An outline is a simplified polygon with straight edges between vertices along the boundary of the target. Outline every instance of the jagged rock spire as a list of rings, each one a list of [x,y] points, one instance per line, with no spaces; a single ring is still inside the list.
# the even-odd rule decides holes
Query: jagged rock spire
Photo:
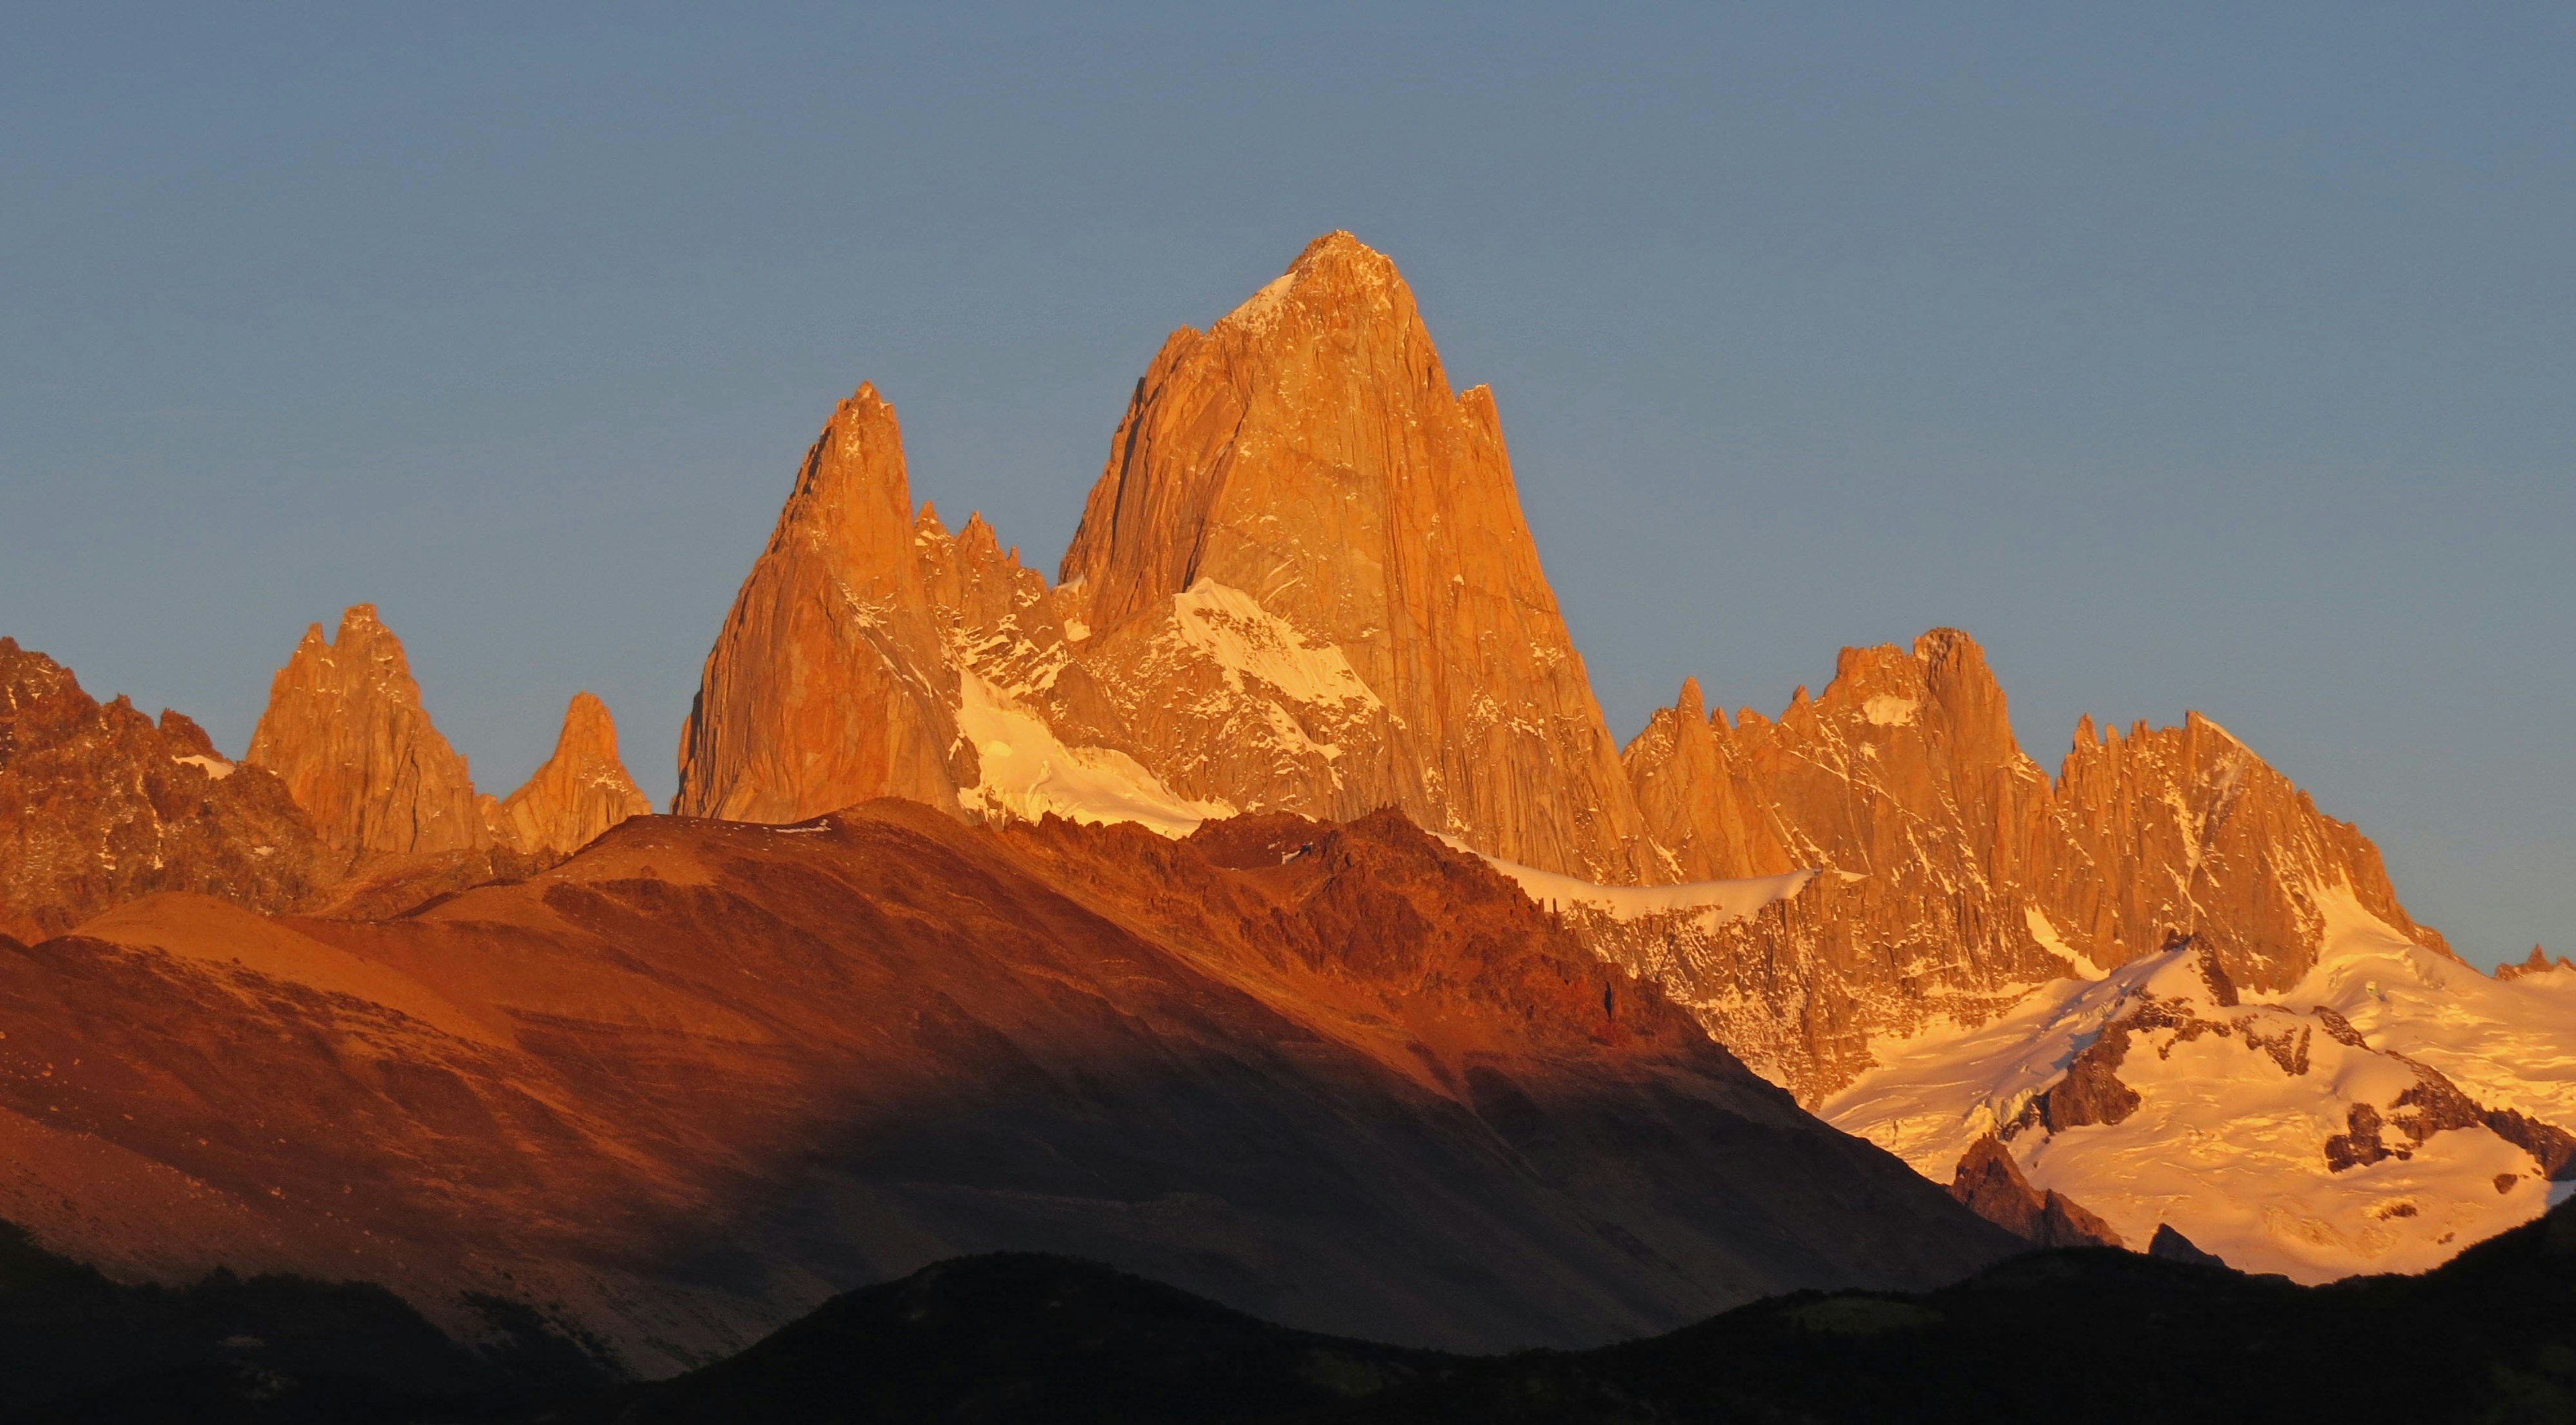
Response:
[[[949,769],[956,681],[923,593],[914,552],[916,526],[896,412],[865,383],[834,414],[810,450],[763,555],[746,579],[711,653],[681,739],[676,812],[773,823],[799,820],[878,796],[902,796],[956,810],[957,784]]]
[[[324,843],[350,866],[375,857],[486,848],[491,840],[476,801],[466,761],[441,737],[424,708],[400,643],[368,603],[346,609],[335,637],[326,642],[320,624],[311,625],[291,658],[274,678],[269,703],[258,724],[245,760],[278,773],[296,803],[311,817]]]
[[[615,727],[606,704],[586,690],[571,699],[559,739],[549,760],[500,806],[498,819],[510,842],[519,849],[551,857],[568,855],[627,818],[650,814],[650,804],[635,785],[619,757]]]
[[[1283,275],[1205,331],[1174,332],[1140,381],[1061,570],[1089,626],[1108,634],[1166,619],[1173,600],[1207,583],[1237,592],[1307,646],[1335,649],[1386,714],[1384,733],[1336,731],[1331,766],[1307,771],[1300,808],[1342,817],[1396,804],[1425,825],[1517,861],[1616,881],[1660,877],[1578,654],[1574,652],[1521,511],[1493,397],[1484,387],[1454,393],[1408,287],[1390,260],[1343,231],[1314,240]],[[1151,765],[1181,781],[1219,749],[1193,750]]]

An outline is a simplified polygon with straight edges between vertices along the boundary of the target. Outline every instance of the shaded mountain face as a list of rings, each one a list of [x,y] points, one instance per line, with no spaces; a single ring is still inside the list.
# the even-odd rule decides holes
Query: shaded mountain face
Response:
[[[218,1263],[384,1281],[445,1324],[462,1289],[553,1303],[649,1373],[736,1348],[834,1292],[964,1252],[1042,1246],[1102,1258],[1296,1325],[1461,1349],[1594,1342],[1660,1329],[1766,1293],[1808,1285],[1930,1286],[1990,1261],[2013,1243],[1886,1154],[1814,1122],[1655,994],[1602,964],[1504,879],[1388,814],[1337,827],[1280,816],[1215,823],[1179,843],[1134,827],[971,827],[913,803],[889,801],[787,828],[657,817],[626,822],[559,867],[381,922],[263,917],[196,896],[146,898],[39,945],[0,944],[0,1215],[111,1271],[176,1280]]]
[[[313,826],[275,774],[224,759],[194,721],[166,709],[156,725],[121,696],[103,707],[83,692],[70,669],[0,637],[0,933],[31,939],[57,934],[116,904],[156,892],[185,890],[267,910],[300,905],[335,872]]]
[[[1624,752],[1652,830],[1692,877],[1756,877],[1799,865],[1823,871],[1800,895],[1745,921],[1706,930],[1674,923],[1627,927],[1597,936],[1606,953],[1656,975],[1746,1059],[1812,1104],[1839,1089],[1875,1062],[1874,1042],[1915,1036],[1941,1020],[1979,1024],[2053,979],[2099,975],[2189,936],[2247,991],[2284,991],[2314,968],[2327,935],[2327,903],[2345,896],[2419,945],[2448,958],[2442,938],[2411,921],[2397,901],[2375,847],[2351,826],[2321,815],[2308,797],[2214,723],[2192,713],[2184,727],[2097,736],[2088,719],[2054,782],[2016,746],[2003,694],[1975,643],[1957,630],[1932,630],[1910,648],[1847,649],[1821,698],[1799,693],[1782,717],[1704,715],[1694,682]]]
[[[678,811],[776,823],[884,794],[990,815],[1139,821],[1178,835],[1204,818],[1260,808],[1345,820],[1387,805],[1481,850],[1544,869],[1621,882],[1664,879],[1522,517],[1490,391],[1452,392],[1405,282],[1386,258],[1340,232],[1316,240],[1284,275],[1208,330],[1175,332],[1141,381],[1053,588],[976,518],[957,536],[911,505],[895,414],[866,386],[829,422],[711,654],[683,744]]]

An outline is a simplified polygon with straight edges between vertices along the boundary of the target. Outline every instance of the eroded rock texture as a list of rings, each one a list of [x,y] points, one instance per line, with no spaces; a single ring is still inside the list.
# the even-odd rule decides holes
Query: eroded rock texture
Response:
[[[1453,393],[1403,280],[1384,257],[1342,233],[1313,243],[1286,274],[1208,330],[1175,332],[1140,383],[1054,588],[976,519],[952,537],[930,510],[912,511],[894,412],[866,386],[828,424],[712,652],[681,752],[680,812],[786,823],[880,794],[988,816],[1142,820],[1178,834],[1204,817],[1260,808],[1347,819],[1386,805],[1504,858],[1608,881],[1663,878],[1669,865],[1653,853],[1521,514],[1490,392]]]
[[[607,706],[586,690],[571,699],[556,747],[548,761],[499,807],[498,821],[508,842],[519,850],[552,860],[567,856],[611,827],[631,817],[650,814],[650,805],[619,759],[615,727]]]
[[[302,903],[331,878],[328,855],[311,825],[275,774],[224,759],[194,721],[165,709],[156,725],[121,696],[103,706],[83,692],[70,669],[0,637],[0,933],[31,939],[61,933],[117,903],[159,891],[190,891],[261,909],[285,909]]]
[[[320,624],[313,625],[273,681],[270,700],[254,732],[246,762],[274,771],[309,815],[343,873],[389,858],[481,851],[492,846],[491,832],[474,791],[467,764],[432,725],[398,639],[379,620],[374,606],[360,603],[345,612],[335,637],[326,641]]]
[[[1824,871],[1791,899],[1730,925],[1627,927],[1604,948],[1664,981],[1746,1058],[1814,1103],[1869,1065],[1872,1036],[1910,1034],[1940,1016],[1976,1024],[2042,981],[2122,965],[2187,936],[2235,983],[2259,992],[2285,990],[2314,964],[2326,925],[2320,898],[2346,892],[2365,910],[2445,956],[2448,947],[2398,906],[2375,847],[2353,827],[2320,814],[2309,798],[2217,725],[2193,713],[2182,727],[2097,737],[2088,719],[2055,780],[2017,748],[2003,693],[1974,641],[1942,628],[1903,648],[1848,649],[1820,698],[1801,690],[1781,717],[1703,715],[1695,682],[1625,750],[1648,824],[1688,877],[1742,877],[1798,866]]]

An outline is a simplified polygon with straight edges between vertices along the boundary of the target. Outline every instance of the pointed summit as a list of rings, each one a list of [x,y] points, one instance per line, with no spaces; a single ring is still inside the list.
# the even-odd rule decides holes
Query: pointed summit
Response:
[[[586,690],[572,698],[552,757],[500,806],[499,820],[518,849],[554,857],[567,856],[621,821],[650,813],[650,803],[636,787],[619,757],[615,727],[606,704]]]
[[[955,672],[944,663],[939,632],[924,597],[914,551],[915,523],[897,414],[865,383],[838,407],[811,448],[764,552],[743,585],[707,662],[681,744],[676,812],[772,823],[796,821],[879,796],[905,796],[954,810],[958,799],[945,759],[954,742]]]
[[[1384,256],[1338,231],[1314,240],[1283,275],[1207,330],[1174,332],[1139,383],[1061,570],[1096,638],[1162,626],[1180,598],[1241,602],[1227,618],[1276,621],[1264,639],[1341,659],[1386,725],[1314,739],[1337,750],[1261,793],[1266,803],[1342,818],[1390,804],[1493,855],[1602,880],[1633,881],[1661,875],[1523,517],[1491,393],[1453,391],[1404,279]],[[1137,755],[1187,796],[1232,795],[1189,779],[1226,758],[1224,747],[1175,746],[1157,729],[1164,756]]]
[[[368,603],[346,609],[335,639],[325,642],[320,624],[311,626],[286,665],[274,677],[270,701],[255,730],[245,761],[274,770],[315,825],[325,844],[350,866],[380,856],[482,849],[489,844],[465,762],[436,730],[423,706],[400,643]]]

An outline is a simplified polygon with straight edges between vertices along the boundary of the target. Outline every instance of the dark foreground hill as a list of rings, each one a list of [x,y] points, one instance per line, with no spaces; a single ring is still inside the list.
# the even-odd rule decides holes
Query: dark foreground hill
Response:
[[[117,1286],[15,1241],[0,1244],[0,1417],[11,1421],[379,1425],[472,1420],[524,1425],[1325,1425],[1689,1425],[1693,1422],[2188,1422],[2287,1421],[2555,1422],[2576,1420],[2576,1207],[2565,1207],[2421,1277],[2358,1279],[2324,1289],[2095,1247],[2033,1252],[1934,1293],[1800,1293],[1760,1302],[1667,1335],[1593,1350],[1468,1357],[1296,1331],[1095,1263],[1033,1253],[965,1257],[845,1294],[732,1359],[657,1384],[602,1385],[572,1343],[493,1302],[480,1345],[457,1346],[376,1288],[219,1276],[182,1291]]]
[[[2564,1208],[2421,1277],[2360,1279],[2322,1289],[2095,1247],[2034,1252],[1932,1294],[1802,1293],[1758,1303],[1661,1337],[1577,1353],[1538,1351],[1481,1359],[1412,1351],[1291,1331],[1093,1264],[1043,1256],[997,1255],[944,1263],[901,1281],[848,1294],[734,1359],[668,1382],[624,1389],[547,1417],[575,1425],[681,1425],[725,1421],[834,1425],[844,1422],[1119,1422],[1123,1425],[1319,1422],[1507,1425],[1511,1422],[1980,1422],[2560,1421],[2576,1420],[2576,1209]]]

